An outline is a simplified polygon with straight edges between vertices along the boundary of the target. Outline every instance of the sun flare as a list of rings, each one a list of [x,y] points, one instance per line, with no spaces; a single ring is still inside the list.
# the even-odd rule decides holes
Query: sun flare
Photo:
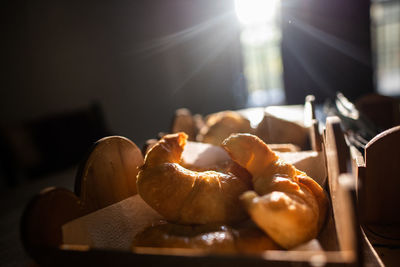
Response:
[[[263,23],[273,19],[275,15],[277,6],[277,0],[235,0],[235,8],[237,16],[240,22],[245,25]]]

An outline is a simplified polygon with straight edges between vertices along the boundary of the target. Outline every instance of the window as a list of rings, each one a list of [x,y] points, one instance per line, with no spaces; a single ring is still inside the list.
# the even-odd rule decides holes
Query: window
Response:
[[[375,78],[378,92],[384,95],[393,96],[400,96],[400,1],[393,0],[387,1],[379,1],[377,0],[371,3],[371,12],[373,44],[373,49],[375,65]]]
[[[241,39],[244,68],[244,73],[246,78],[249,95],[248,106],[264,106],[276,104],[282,104],[284,101],[284,96],[282,76],[282,67],[280,46],[281,34],[279,25],[280,15],[280,0],[235,0],[235,5],[236,13],[241,25]]]

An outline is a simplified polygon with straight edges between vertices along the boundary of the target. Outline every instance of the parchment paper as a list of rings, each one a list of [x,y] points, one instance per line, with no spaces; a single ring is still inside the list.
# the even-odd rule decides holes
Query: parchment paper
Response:
[[[133,241],[135,235],[149,225],[162,219],[160,215],[144,202],[139,195],[136,195],[112,205],[67,223],[62,228],[64,244],[85,245],[96,248],[112,249],[129,250]]]

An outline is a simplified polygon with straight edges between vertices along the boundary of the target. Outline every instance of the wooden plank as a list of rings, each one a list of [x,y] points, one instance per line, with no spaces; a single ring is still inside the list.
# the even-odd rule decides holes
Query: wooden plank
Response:
[[[347,173],[347,164],[349,157],[349,151],[344,139],[343,133],[341,129],[340,120],[338,117],[328,117],[326,122],[325,145],[327,161],[328,180],[329,190],[331,198],[331,202],[340,251],[348,251],[354,253],[354,257],[357,257],[357,262],[361,261],[361,257],[355,252],[358,251],[357,237],[358,225],[355,223],[354,208],[355,203],[349,194],[349,190],[354,189],[354,178],[351,174]]]
[[[359,195],[359,205],[365,239],[374,255],[378,255],[383,260],[377,263],[383,265],[392,266],[396,266],[400,260],[400,215],[398,211],[398,194],[400,187],[400,182],[398,174],[398,165],[400,161],[400,126],[396,126],[383,132],[372,139],[367,145],[365,149],[365,160],[359,157],[356,159],[358,170],[358,177],[360,186]]]
[[[305,100],[304,123],[306,127],[309,127],[309,135],[310,139],[311,149],[315,151],[322,151],[323,146],[322,143],[322,137],[319,130],[319,123],[317,119],[316,120],[315,109],[315,97],[312,95],[308,95]]]
[[[49,188],[44,190],[37,195],[30,201],[25,209],[21,219],[21,239],[24,247],[30,256],[35,257],[34,253],[38,247],[59,246],[62,242],[62,236],[61,227],[64,223],[81,216],[85,214],[85,211],[76,195],[68,190],[60,188]]]
[[[139,170],[138,167],[143,164],[143,157],[140,149],[130,140],[124,137],[118,136],[110,136],[99,140],[94,146],[90,152],[87,158],[78,170],[75,182],[75,194],[80,197],[85,207],[89,212],[97,210],[127,198],[137,193],[136,186],[136,177]]]
[[[346,266],[346,255],[330,252],[326,256],[319,254],[314,258],[310,255],[307,256],[313,260],[304,262],[304,256],[300,253],[294,253],[300,257],[290,257],[268,256],[265,257],[258,255],[222,254],[185,254],[183,253],[179,256],[171,254],[166,250],[164,254],[144,253],[140,254],[130,253],[123,251],[101,250],[69,249],[65,250],[52,248],[45,250],[38,250],[37,254],[40,262],[44,266],[80,266],[84,265],[89,266],[161,266],[190,266],[195,267],[199,266],[216,267],[222,267],[227,266],[231,267],[242,266],[250,266],[254,267],[263,266]]]
[[[24,211],[21,221],[21,237],[24,247],[33,258],[37,257],[33,254],[39,247],[56,247],[62,244],[61,226],[67,222],[101,208],[119,201],[136,193],[136,187],[135,185],[138,168],[143,162],[143,158],[141,152],[134,143],[126,138],[117,136],[111,136],[99,140],[93,147],[86,160],[82,162],[75,181],[76,195],[67,189],[57,188],[49,188],[42,191],[30,201]]]
[[[370,224],[400,224],[400,213],[398,210],[400,183],[399,174],[400,152],[400,125],[385,131],[378,135],[369,142],[365,149],[365,177],[362,178],[364,196],[361,200],[364,207],[364,215],[365,223]],[[395,238],[400,239],[400,235],[397,235]],[[394,236],[389,237],[394,238]]]

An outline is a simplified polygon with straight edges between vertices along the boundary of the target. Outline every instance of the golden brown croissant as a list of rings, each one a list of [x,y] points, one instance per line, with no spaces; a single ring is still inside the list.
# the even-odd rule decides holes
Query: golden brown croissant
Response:
[[[293,165],[283,162],[279,158],[262,140],[255,136],[250,134],[233,134],[223,142],[223,146],[233,159],[252,174],[252,179],[255,192],[252,191],[244,193],[241,198],[248,212],[257,225],[261,228],[273,239],[280,245],[285,248],[291,248],[316,237],[325,218],[327,206],[327,199],[321,187],[312,179],[303,172],[296,169]]]
[[[215,252],[232,252],[235,250],[234,243],[234,237],[232,232],[227,226],[223,225],[208,224],[202,225],[183,225],[167,223],[160,224],[148,227],[134,237],[133,247],[153,247],[176,248],[185,248],[202,249]]]
[[[251,184],[250,177],[246,171],[235,163],[229,164],[228,168],[225,173],[213,171],[198,172],[190,170],[180,165],[181,157],[187,138],[186,133],[177,133],[164,136],[146,155],[144,164],[139,171],[137,178],[137,186],[138,192],[145,202],[162,215],[168,221],[185,224],[225,223],[239,221],[247,217],[246,213],[241,207],[239,197],[243,192],[250,189]],[[238,173],[246,173],[245,177]],[[237,171],[239,168],[243,172]]]
[[[257,253],[266,250],[275,250],[280,248],[273,240],[264,233],[253,225],[248,224],[233,228],[233,227],[225,225],[210,224],[200,225],[183,225],[167,223],[162,223],[147,228],[135,236],[133,243],[133,248],[138,247],[153,247],[176,248],[189,248],[206,250],[211,252],[224,253],[232,253],[236,252],[247,253]]]

